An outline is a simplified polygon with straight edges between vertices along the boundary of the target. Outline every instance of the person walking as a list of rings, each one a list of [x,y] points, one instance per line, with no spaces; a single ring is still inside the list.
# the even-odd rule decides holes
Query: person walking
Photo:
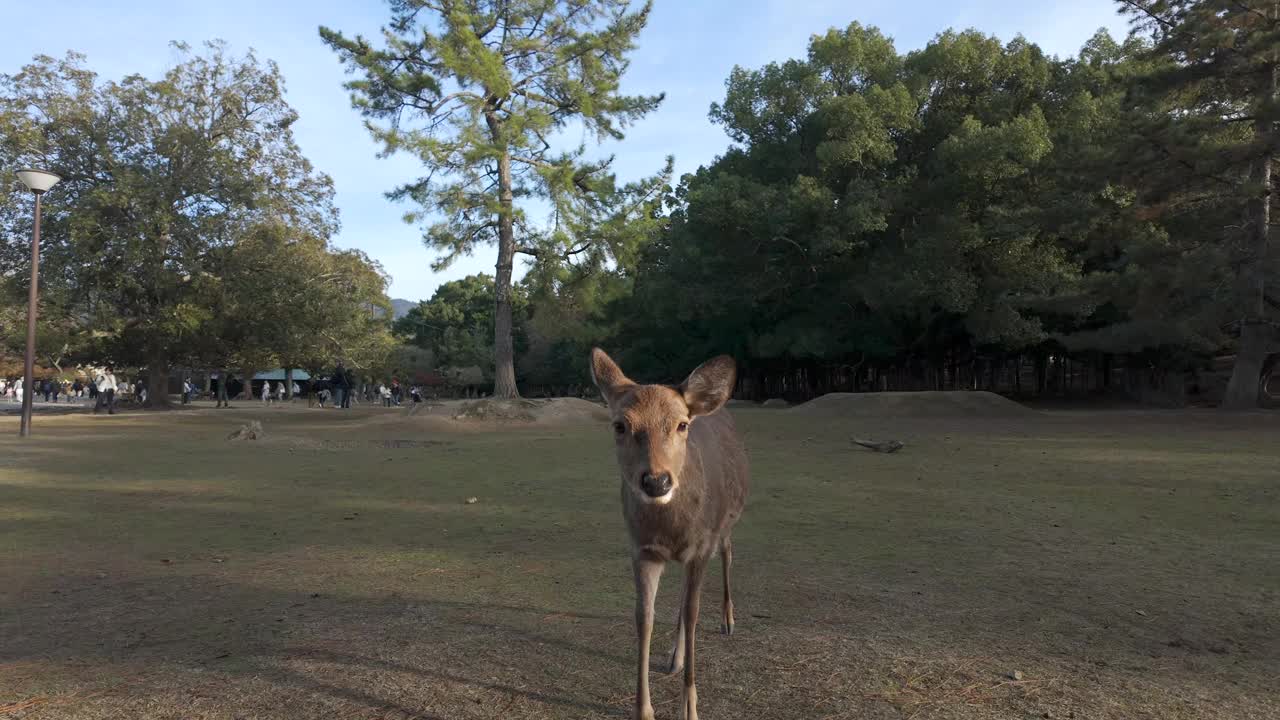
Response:
[[[230,372],[220,373],[217,378],[218,383],[216,408],[230,408],[229,401],[229,387],[232,380],[232,376]]]
[[[189,378],[184,378],[182,389],[182,404],[189,404],[193,388]]]
[[[95,385],[98,389],[94,415],[105,405],[109,414],[114,414],[115,406],[115,397],[118,385],[111,365],[107,365],[103,372],[95,380]]]
[[[282,404],[284,402],[286,394],[286,385],[285,381],[279,381],[276,386],[276,396],[277,402]]]
[[[331,385],[334,392],[334,406],[337,408],[342,408],[347,406],[347,397],[350,387],[347,378],[346,370],[342,362],[339,360],[331,376]]]
[[[50,398],[52,391],[52,382],[46,378],[38,384],[39,392],[43,397],[46,403],[50,402]]]
[[[73,396],[79,399],[83,397],[83,386],[80,380],[77,378],[73,383],[71,389]]]
[[[59,401],[59,397],[62,393],[62,388],[61,379],[52,381],[51,387],[53,402],[56,403]]]
[[[262,403],[265,405],[269,405],[271,400],[270,387],[270,382],[265,380],[264,379],[260,394]]]
[[[295,380],[292,384],[291,391],[290,395],[292,400],[296,400],[300,393],[301,389],[298,383]]]
[[[392,394],[391,389],[384,384],[379,385],[379,393],[382,399],[383,405],[385,407],[392,407]]]

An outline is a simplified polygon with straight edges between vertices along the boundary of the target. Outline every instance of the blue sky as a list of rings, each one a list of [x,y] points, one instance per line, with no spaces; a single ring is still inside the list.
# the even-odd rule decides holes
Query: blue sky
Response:
[[[100,76],[114,79],[134,72],[155,76],[173,62],[172,39],[194,44],[220,37],[239,53],[248,48],[278,63],[286,79],[288,100],[301,114],[294,133],[312,163],[334,178],[344,228],[334,242],[343,247],[359,247],[381,263],[392,277],[390,295],[415,300],[428,297],[439,283],[475,272],[493,272],[494,252],[486,248],[437,275],[429,269],[433,255],[421,242],[420,230],[400,221],[405,208],[385,199],[382,193],[419,174],[417,163],[405,155],[381,160],[341,86],[345,77],[337,58],[317,37],[320,24],[374,37],[388,14],[384,0],[222,0],[218,2],[175,0],[62,0],[52,4],[18,0],[0,0],[0,72],[12,73],[37,53],[59,56],[72,49],[83,53]],[[753,68],[775,60],[803,56],[810,35],[855,21],[879,27],[903,52],[920,47],[945,28],[975,28],[1007,40],[1020,33],[1052,54],[1071,55],[1101,26],[1120,36],[1128,29],[1111,0],[809,0],[656,0],[650,23],[642,35],[624,89],[636,93],[667,92],[663,107],[631,129],[626,139],[605,149],[617,155],[615,167],[624,180],[659,170],[667,154],[675,155],[677,176],[710,161],[729,145],[725,134],[706,119],[709,105],[723,97],[724,81],[735,64]]]

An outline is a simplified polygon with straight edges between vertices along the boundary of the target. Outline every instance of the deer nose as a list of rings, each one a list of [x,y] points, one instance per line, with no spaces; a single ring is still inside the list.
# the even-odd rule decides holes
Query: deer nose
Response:
[[[647,472],[642,475],[641,482],[641,489],[650,497],[656,498],[661,497],[669,493],[672,487],[672,482],[671,475],[665,472],[656,474]]]

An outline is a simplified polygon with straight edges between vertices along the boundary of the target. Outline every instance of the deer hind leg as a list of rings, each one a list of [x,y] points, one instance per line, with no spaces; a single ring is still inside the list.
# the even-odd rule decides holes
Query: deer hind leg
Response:
[[[730,536],[726,535],[721,541],[720,552],[722,563],[723,586],[722,619],[721,632],[726,635],[732,635],[734,630],[734,610],[731,592],[730,574],[732,563],[732,541]]]
[[[695,638],[698,619],[701,584],[709,558],[697,558],[686,562],[685,584],[688,589],[684,598],[684,630],[685,652],[684,681],[682,692],[680,720],[697,720],[697,698],[695,678]]]

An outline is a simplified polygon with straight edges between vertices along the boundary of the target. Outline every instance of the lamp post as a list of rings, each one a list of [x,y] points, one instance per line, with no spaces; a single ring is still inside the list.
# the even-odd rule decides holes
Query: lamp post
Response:
[[[35,393],[34,376],[35,341],[38,295],[39,245],[42,195],[62,179],[54,173],[36,169],[25,169],[17,172],[18,177],[35,196],[34,226],[31,247],[31,277],[29,291],[27,325],[23,387],[23,402],[21,412],[20,437],[29,437],[32,412],[32,405]]]

